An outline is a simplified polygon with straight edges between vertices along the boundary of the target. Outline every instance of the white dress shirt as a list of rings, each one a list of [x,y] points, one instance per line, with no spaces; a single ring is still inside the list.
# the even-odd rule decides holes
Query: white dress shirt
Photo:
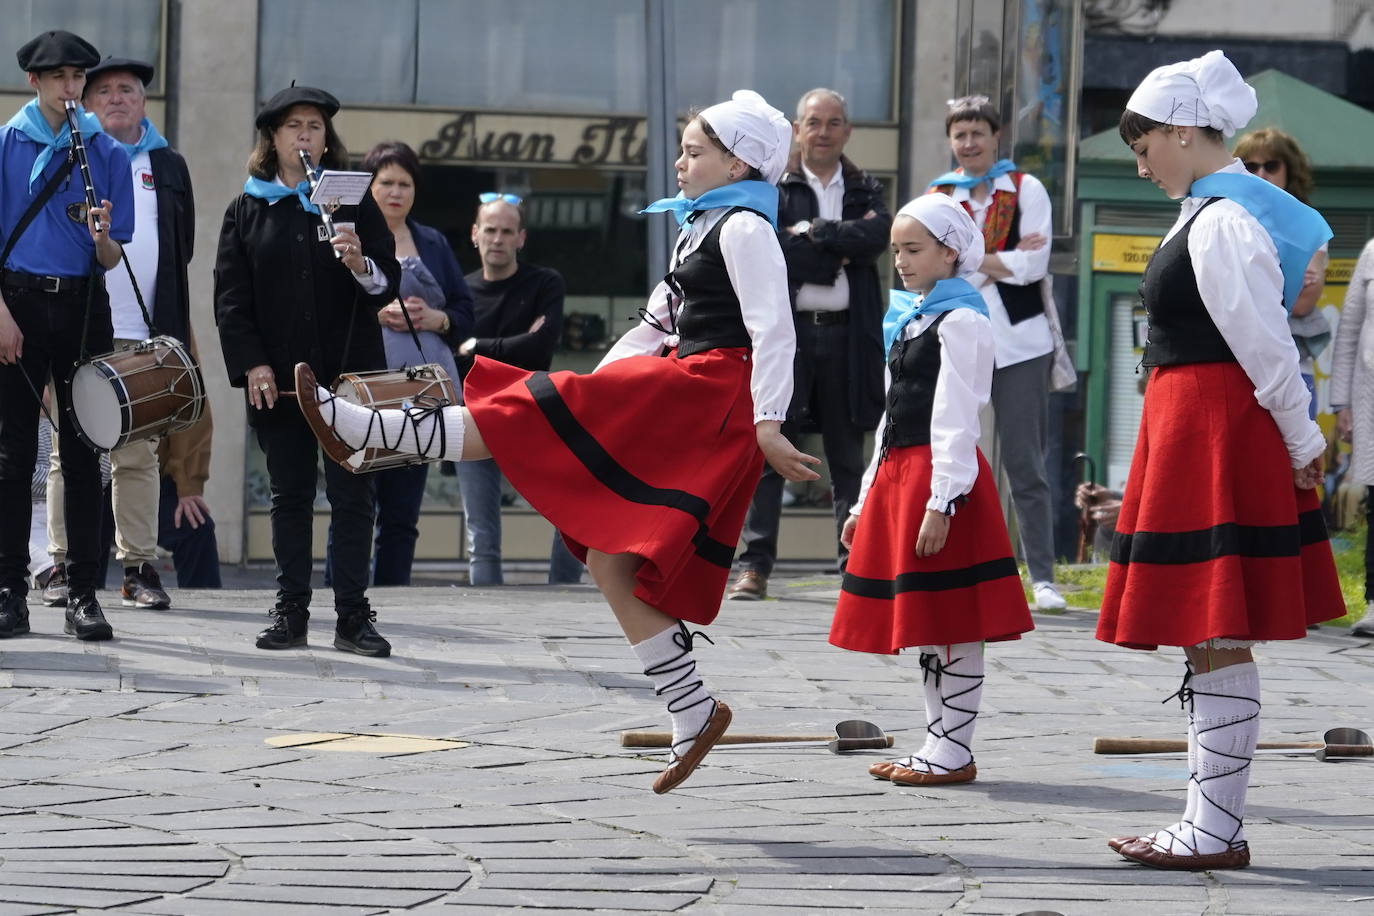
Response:
[[[930,492],[925,508],[943,512],[953,509],[952,501],[972,490],[978,474],[977,445],[981,431],[980,412],[989,401],[994,363],[994,332],[989,319],[968,308],[958,308],[949,312],[937,331],[941,348],[941,361],[934,390],[930,432],[932,474]],[[885,411],[879,423],[873,456],[863,476],[860,495],[850,510],[850,515],[859,515],[876,475],[882,453],[882,437],[887,420]],[[940,315],[921,315],[909,322],[903,329],[903,339],[913,339],[926,331]],[[885,364],[884,377],[885,391],[891,388],[891,375]],[[912,499],[925,495],[912,493]]]
[[[847,275],[841,265],[832,285],[805,283],[798,290],[796,305],[798,311],[841,311],[849,308],[849,285]],[[844,191],[843,169],[837,166],[829,181],[824,182],[803,164],[802,172],[818,203],[818,217],[825,220],[838,221],[842,219]]]
[[[727,221],[719,236],[721,252],[752,343],[751,391],[754,407],[754,421],[784,420],[792,397],[795,338],[785,264],[775,231],[767,221],[751,211],[740,211]],[[664,346],[673,347],[678,344],[677,336],[667,334],[642,319],[616,342],[599,364],[599,369],[619,359],[637,355],[657,355]],[[707,234],[731,208],[723,207],[705,211],[681,230],[669,268],[670,272],[700,245]],[[661,280],[651,293],[645,310],[664,328],[670,327],[668,300],[670,289]]]
[[[1052,230],[1052,210],[1049,196],[1043,184],[1031,174],[1022,174],[1018,203],[1020,213],[1019,232],[1022,238],[1033,233],[1045,236],[1046,244],[1037,250],[1007,250],[995,253],[1011,274],[1002,282],[1018,285],[1038,285],[1048,276]],[[980,291],[988,308],[994,334],[997,367],[1002,368],[1045,355],[1053,351],[1054,345],[1048,321],[1042,313],[1012,325],[995,282],[980,272],[967,278]],[[976,225],[982,230],[994,195],[990,194],[981,202],[974,200],[967,188],[954,187],[951,194],[952,200],[969,206]],[[993,191],[1017,192],[1009,174],[994,179]]]
[[[1226,343],[1255,387],[1256,401],[1273,415],[1295,469],[1304,467],[1325,450],[1326,443],[1318,425],[1308,417],[1310,395],[1299,373],[1298,353],[1287,324],[1287,313],[1282,305],[1283,280],[1276,248],[1268,232],[1242,205],[1222,198],[1198,214],[1189,231],[1188,247],[1201,300]],[[1182,202],[1178,219],[1161,244],[1174,236],[1209,198],[1187,197]],[[1218,173],[1247,174],[1241,160],[1235,159]]]

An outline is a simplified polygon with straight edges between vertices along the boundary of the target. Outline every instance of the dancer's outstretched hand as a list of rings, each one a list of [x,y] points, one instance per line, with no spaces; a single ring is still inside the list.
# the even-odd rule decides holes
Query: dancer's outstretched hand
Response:
[[[794,447],[780,431],[780,421],[761,421],[756,424],[756,436],[759,447],[768,463],[786,480],[795,482],[819,479],[820,475],[808,465],[820,465],[820,459],[801,452]]]

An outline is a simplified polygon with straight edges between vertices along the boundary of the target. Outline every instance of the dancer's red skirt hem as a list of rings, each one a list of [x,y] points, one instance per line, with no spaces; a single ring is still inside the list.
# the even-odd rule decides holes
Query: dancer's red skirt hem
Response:
[[[1306,635],[1306,626],[1344,615],[1345,608],[1316,491],[1295,488],[1289,456],[1272,415],[1256,402],[1253,384],[1237,363],[1204,363],[1157,368],[1148,383],[1137,443],[1120,512],[1097,633],[1098,639],[1133,648],[1198,645],[1212,638],[1252,640],[1296,639]]]
[[[830,632],[830,643],[842,648],[873,653],[892,653],[914,646],[1015,639],[1033,627],[990,469],[979,452],[976,484],[950,520],[949,538],[935,556],[918,557],[914,550],[930,491],[932,450],[926,445],[891,449],[879,467],[861,513]]]
[[[752,359],[747,349],[716,349],[684,358],[639,356],[618,360],[590,374],[531,372],[479,357],[465,380],[465,401],[480,434],[504,475],[529,503],[560,531],[573,554],[585,562],[588,548],[610,554],[631,553],[645,558],[637,576],[636,596],[667,615],[698,624],[708,624],[717,616],[744,519],[763,465],[755,433],[750,382]]]

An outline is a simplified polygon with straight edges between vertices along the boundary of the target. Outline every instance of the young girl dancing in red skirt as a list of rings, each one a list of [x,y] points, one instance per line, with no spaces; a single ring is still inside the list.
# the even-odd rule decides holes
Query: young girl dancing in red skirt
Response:
[[[779,431],[791,394],[795,341],[784,262],[775,232],[778,181],[789,151],[791,128],[785,117],[752,91],[739,91],[731,100],[706,109],[686,126],[676,166],[680,195],[647,208],[674,212],[681,227],[667,277],[653,292],[638,324],[620,339],[592,374],[530,372],[479,357],[465,381],[466,406],[379,411],[336,400],[303,365],[296,372],[302,409],[329,457],[342,462],[357,449],[380,447],[448,460],[494,458],[514,487],[562,533],[571,550],[585,562],[672,717],[673,741],[669,764],[654,782],[654,792],[664,793],[684,781],[728,727],[732,711],[712,697],[696,674],[688,623],[709,624],[718,612],[744,517],[765,459],[788,480],[815,479],[818,460],[795,450]]]
[[[966,211],[946,195],[933,194],[914,199],[898,212],[890,232],[896,269],[907,292],[894,291],[884,326],[888,356],[886,410],[873,457],[841,537],[851,551],[830,635],[832,644],[857,651],[892,653],[919,645],[927,716],[927,741],[919,751],[902,759],[875,764],[868,770],[873,776],[912,786],[963,783],[976,778],[972,744],[984,674],[983,641],[1016,638],[1033,627],[990,469],[977,447],[980,411],[989,400],[994,360],[992,330],[982,296],[965,278],[976,273],[983,259],[984,239]]]

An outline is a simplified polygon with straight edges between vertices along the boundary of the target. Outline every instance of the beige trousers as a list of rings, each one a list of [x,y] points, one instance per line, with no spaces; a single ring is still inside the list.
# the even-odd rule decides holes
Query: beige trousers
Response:
[[[115,524],[116,559],[122,566],[129,567],[155,562],[159,518],[160,476],[157,455],[158,439],[133,442],[110,453],[112,501]],[[48,478],[47,523],[49,551],[56,563],[65,562],[67,540],[64,516],[64,491],[57,437],[54,433],[51,463]],[[138,342],[120,339],[114,341],[116,348]],[[99,524],[100,514],[98,510],[89,515],[94,524]]]

